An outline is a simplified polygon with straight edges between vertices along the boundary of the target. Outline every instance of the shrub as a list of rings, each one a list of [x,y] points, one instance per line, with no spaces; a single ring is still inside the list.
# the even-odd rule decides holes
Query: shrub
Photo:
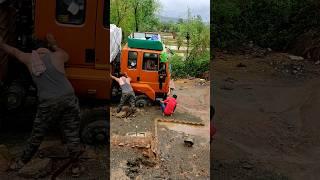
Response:
[[[191,54],[188,60],[184,60],[181,56],[175,54],[172,58],[170,62],[171,62],[172,72],[172,77],[175,78],[184,78],[189,76],[194,77],[200,77],[204,72],[208,71],[210,67],[209,65],[210,59],[210,54],[208,50],[206,53],[199,55],[195,55]]]

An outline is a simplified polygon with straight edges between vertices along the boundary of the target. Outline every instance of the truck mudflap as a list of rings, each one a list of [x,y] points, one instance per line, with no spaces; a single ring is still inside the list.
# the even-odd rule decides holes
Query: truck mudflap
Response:
[[[138,93],[144,94],[149,98],[154,101],[155,101],[156,97],[156,93],[155,92],[150,85],[146,84],[136,83],[131,83],[132,86],[135,92]]]

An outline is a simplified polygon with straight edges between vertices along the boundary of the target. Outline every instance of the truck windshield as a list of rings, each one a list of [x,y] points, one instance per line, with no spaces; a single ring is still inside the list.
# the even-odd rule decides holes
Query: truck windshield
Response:
[[[152,53],[144,53],[143,62],[143,70],[150,71],[158,71],[158,68],[159,58],[158,54]]]

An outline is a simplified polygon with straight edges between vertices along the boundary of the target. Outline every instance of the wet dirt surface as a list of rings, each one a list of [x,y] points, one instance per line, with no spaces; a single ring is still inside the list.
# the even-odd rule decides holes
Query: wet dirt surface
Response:
[[[320,178],[319,152],[320,148],[320,120],[320,94],[319,67],[307,61],[301,62],[305,70],[299,74],[285,70],[280,71],[274,62],[287,63],[293,61],[278,53],[272,53],[262,58],[251,57],[246,55],[228,54],[218,52],[215,60],[212,65],[214,82],[214,96],[213,100],[216,107],[215,123],[218,130],[211,147],[211,155],[213,159],[212,174],[213,179],[288,179],[297,180],[304,179],[315,180]],[[238,66],[241,62],[242,66]]]
[[[158,146],[159,153],[157,158],[145,157],[143,150],[136,148],[122,146],[115,144],[111,146],[111,153],[110,157],[111,163],[111,179],[203,179],[210,179],[210,167],[209,130],[208,126],[209,122],[209,110],[210,96],[209,82],[205,85],[199,85],[199,79],[185,79],[175,81],[176,91],[173,92],[178,95],[178,105],[175,114],[170,117],[163,117],[158,105],[153,106],[140,109],[132,116],[128,118],[118,118],[115,111],[115,104],[111,109],[111,142],[112,140],[112,135],[117,135],[124,136],[129,132],[146,132],[155,133],[155,127],[157,128],[158,138]],[[160,122],[155,125],[155,118],[160,118],[180,120],[191,122],[201,122],[205,126],[196,126],[184,125],[176,123]],[[190,147],[185,146],[184,140],[188,137],[194,139],[194,145]]]
[[[0,179],[8,180],[40,179],[49,179],[53,172],[59,168],[68,161],[66,151],[64,147],[61,143],[61,138],[58,128],[57,130],[54,126],[46,136],[33,160],[25,166],[28,171],[10,172],[6,171],[8,162],[12,159],[20,156],[26,144],[31,132],[31,122],[22,127],[23,123],[18,126],[11,125],[1,129],[0,134],[0,147],[4,146],[9,151],[7,152],[0,150],[0,164],[4,166],[0,168]],[[83,170],[78,178],[71,178],[71,171],[70,167],[64,170],[58,177],[60,179],[105,179],[109,177],[109,160],[108,147],[103,145],[99,146],[93,146],[85,145],[86,149],[80,159],[81,166]],[[38,154],[40,151],[50,153],[49,163],[47,163],[47,155],[39,158]],[[26,117],[20,114],[19,118],[12,119],[15,123],[26,121]],[[31,165],[31,164],[35,159],[40,164]],[[10,158],[2,159],[3,155]],[[32,119],[28,118],[28,121],[32,122]],[[26,172],[28,173],[21,173]]]
[[[98,147],[94,147],[86,146],[86,150],[81,159],[81,166],[83,170],[79,178],[72,178],[75,179],[104,179],[108,177],[108,173],[109,169],[108,162],[107,147],[103,146]],[[26,166],[30,169],[36,174],[35,176],[21,175],[21,171],[17,172],[12,172],[4,171],[0,172],[0,179],[9,180],[40,179],[50,179],[51,173],[69,160],[62,159],[58,158],[57,159],[53,158],[50,161],[48,168],[44,168],[41,173],[35,173],[39,170],[36,169],[43,169],[42,167],[31,166],[29,162]],[[29,134],[28,132],[22,133],[13,134],[13,136],[11,131],[10,133],[1,134],[0,142],[9,150],[10,158],[14,158],[20,155],[22,150],[26,144]],[[39,150],[45,151],[47,149],[55,155],[61,154],[61,150],[64,146],[60,142],[56,135],[49,135],[44,141],[40,147]],[[71,171],[70,167],[63,171],[58,177],[60,179],[71,179]],[[44,157],[39,159],[37,153],[33,159],[34,160],[37,158],[41,163],[47,159]],[[60,153],[53,152],[55,151],[60,152]],[[39,175],[43,173],[43,176]]]

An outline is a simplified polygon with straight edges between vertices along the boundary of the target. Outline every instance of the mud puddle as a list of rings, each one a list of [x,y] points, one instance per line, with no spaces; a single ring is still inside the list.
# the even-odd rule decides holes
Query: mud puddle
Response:
[[[177,131],[175,132],[183,133],[191,135],[198,136],[205,138],[207,140],[209,140],[209,133],[210,129],[208,127],[204,126],[195,126],[180,124],[164,122],[159,122],[159,125],[163,126],[170,130]]]

